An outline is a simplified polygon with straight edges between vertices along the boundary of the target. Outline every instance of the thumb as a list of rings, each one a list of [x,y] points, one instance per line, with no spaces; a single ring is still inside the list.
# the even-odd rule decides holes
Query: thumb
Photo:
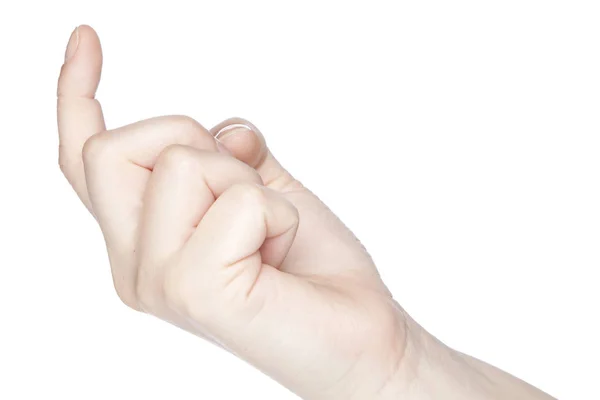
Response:
[[[238,328],[250,319],[254,319],[259,312],[256,308],[257,304],[270,303],[280,284],[286,285],[283,281],[294,277],[279,269],[294,240],[299,222],[297,209],[279,193],[253,183],[237,183],[225,190],[208,209],[183,247],[177,263],[165,271],[165,293],[168,303],[175,308],[183,311],[209,329],[217,336],[222,336],[224,327]]]
[[[215,137],[233,156],[249,165],[257,170],[266,186],[273,189],[283,192],[300,188],[302,185],[287,171],[282,166],[274,157],[268,148],[263,135],[251,122],[240,118],[232,118],[222,122],[210,130]]]

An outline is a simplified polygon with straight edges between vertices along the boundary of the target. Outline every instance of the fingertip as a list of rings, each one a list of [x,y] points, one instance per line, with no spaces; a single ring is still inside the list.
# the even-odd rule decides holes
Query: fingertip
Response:
[[[64,62],[66,63],[70,59],[71,59],[76,52],[79,44],[79,27],[76,27],[74,31],[72,33],[69,39],[65,52],[65,58]]]
[[[94,29],[87,25],[79,25],[72,33],[69,39],[65,53],[65,61],[61,70],[58,86],[58,96],[94,98],[100,80],[102,65],[102,51],[100,41],[98,36]]]
[[[220,143],[236,158],[254,168],[258,167],[264,160],[268,152],[264,138],[258,129],[248,121],[238,118],[233,118],[222,122],[213,128],[211,132]]]
[[[257,134],[247,126],[241,125],[232,125],[219,132],[216,138],[234,157],[252,167],[257,167],[264,159],[266,152],[266,148],[263,142]]]
[[[213,127],[210,131],[229,151],[233,156],[243,162],[257,170],[266,186],[279,189],[280,191],[295,190],[303,186],[289,174],[276,160],[268,148],[264,137],[258,128],[249,121],[241,118],[230,118]]]

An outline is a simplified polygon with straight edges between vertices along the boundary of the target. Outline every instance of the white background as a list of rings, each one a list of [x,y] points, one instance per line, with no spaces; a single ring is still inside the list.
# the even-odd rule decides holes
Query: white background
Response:
[[[247,365],[188,334],[122,306],[114,293],[103,242],[98,228],[60,174],[57,164],[57,136],[55,120],[55,83],[69,35],[76,25],[87,22],[99,31],[105,52],[105,68],[99,93],[110,128],[159,114],[189,114],[208,127],[230,116],[244,116],[260,127],[276,157],[344,219],[368,248],[397,299],[423,325],[449,345],[501,367],[562,399],[599,399],[600,328],[598,323],[600,250],[600,8],[597,1],[530,1],[310,2],[220,1],[94,2],[88,1],[5,2],[0,8],[0,206],[0,399],[238,399],[291,399],[295,397]]]

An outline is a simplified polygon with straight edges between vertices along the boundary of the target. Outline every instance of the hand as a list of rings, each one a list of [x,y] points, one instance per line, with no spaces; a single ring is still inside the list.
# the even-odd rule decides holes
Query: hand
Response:
[[[58,110],[61,169],[85,205],[95,216],[104,234],[117,293],[128,306],[152,314],[213,341],[245,359],[305,398],[364,398],[384,389],[396,373],[406,350],[406,318],[381,281],[372,260],[355,237],[322,202],[285,171],[268,150],[260,132],[246,120],[228,120],[209,132],[191,118],[179,116],[154,118],[107,132],[100,106],[94,97],[100,76],[102,57],[98,38],[91,28],[83,26],[74,33],[59,82]]]
[[[102,56],[98,37],[92,29],[82,25],[71,37],[58,85],[58,115],[61,169],[87,208],[92,212],[104,234],[117,295],[130,307],[154,315],[213,342],[251,363],[305,399],[409,399],[426,398],[436,391],[424,383],[429,382],[444,390],[457,387],[459,381],[481,366],[440,344],[409,318],[395,302],[381,280],[373,261],[356,238],[317,197],[295,180],[271,155],[260,132],[248,121],[233,118],[208,131],[190,117],[175,116],[155,118],[112,130],[106,130],[101,108],[94,98],[100,77]],[[470,391],[479,388],[476,374]],[[484,382],[480,393],[488,393]]]

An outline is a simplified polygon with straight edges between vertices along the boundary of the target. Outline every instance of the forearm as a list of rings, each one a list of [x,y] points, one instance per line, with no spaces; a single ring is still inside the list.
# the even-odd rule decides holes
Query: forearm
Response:
[[[517,400],[554,400],[551,396],[543,392],[521,380],[499,369],[479,360],[449,348],[429,334],[418,328],[413,331],[413,342],[408,345],[404,362],[398,373],[383,390],[381,394],[382,399],[428,400],[432,399],[455,400],[502,400],[506,399]]]

